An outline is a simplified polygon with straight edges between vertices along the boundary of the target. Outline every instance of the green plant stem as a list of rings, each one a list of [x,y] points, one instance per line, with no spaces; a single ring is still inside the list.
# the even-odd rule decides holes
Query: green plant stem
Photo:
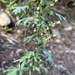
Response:
[[[24,37],[26,37],[26,32],[27,30],[26,26],[24,26]],[[27,52],[26,46],[26,42],[24,42],[24,51]]]

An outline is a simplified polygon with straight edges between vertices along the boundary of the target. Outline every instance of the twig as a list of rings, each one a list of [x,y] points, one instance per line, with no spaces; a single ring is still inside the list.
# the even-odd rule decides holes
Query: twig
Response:
[[[0,32],[1,36],[2,36],[6,37],[9,42],[13,43],[16,42],[14,43],[19,43],[17,40],[7,35],[2,32]]]

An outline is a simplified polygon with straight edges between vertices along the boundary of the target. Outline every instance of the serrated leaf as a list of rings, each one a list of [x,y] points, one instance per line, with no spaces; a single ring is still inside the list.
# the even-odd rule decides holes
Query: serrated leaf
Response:
[[[28,17],[24,20],[23,24],[26,25],[30,19],[30,17]]]
[[[34,40],[32,39],[36,36],[34,35],[30,36],[29,36],[25,38],[24,37],[24,42],[30,42],[32,40]]]
[[[23,23],[25,26],[29,21],[30,17],[25,18],[21,19],[16,22],[16,25],[20,25],[18,24]]]
[[[7,75],[16,75],[18,70],[19,70],[19,68],[11,66],[9,69],[5,70],[5,72],[8,72]]]
[[[16,14],[21,13],[21,11],[25,11],[25,9],[28,9],[28,6],[20,6],[13,8],[13,11],[12,12]]]
[[[18,20],[16,23],[16,25],[18,25],[22,22],[24,22],[26,18],[25,18]]]
[[[52,57],[52,54],[49,52],[48,51],[46,48],[43,48],[45,54],[47,58],[47,59],[52,67],[53,65],[54,67],[54,61]]]

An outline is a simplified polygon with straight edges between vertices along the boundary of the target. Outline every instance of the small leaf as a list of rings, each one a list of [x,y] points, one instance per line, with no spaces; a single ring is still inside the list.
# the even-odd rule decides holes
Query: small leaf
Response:
[[[40,71],[40,68],[36,66],[32,67],[37,71]]]
[[[58,16],[61,21],[62,21],[62,19],[67,22],[66,18],[61,15],[57,13],[55,13],[57,17]]]
[[[13,0],[15,1],[10,2],[9,6],[11,6],[15,4],[15,3],[19,1],[17,0]]]
[[[24,37],[24,42],[30,42],[32,40],[34,40],[32,39],[36,36],[34,35],[30,36],[29,36],[25,38]]]
[[[21,13],[21,11],[26,11],[24,10],[30,8],[27,6],[20,6],[13,8],[13,11],[12,12],[16,14]]]
[[[51,11],[50,10],[49,15],[53,15],[54,13],[55,12]]]
[[[23,69],[26,64],[26,60],[24,60],[21,64],[21,69]]]
[[[32,75],[32,73],[30,69],[29,71],[29,75]]]
[[[19,75],[23,75],[23,70],[20,70]]]
[[[24,71],[28,71],[30,67],[24,67]]]
[[[56,13],[55,12],[56,16],[58,16],[61,21],[62,19],[62,18],[60,14]]]
[[[48,69],[42,66],[41,68],[44,69],[45,73],[47,74],[48,73]]]
[[[50,52],[47,52],[49,51],[45,48],[43,48],[45,54],[47,58],[47,59],[52,67],[53,65],[54,67],[54,61]]]
[[[37,62],[38,62],[37,59],[37,57],[34,57],[34,61]]]
[[[44,16],[40,16],[43,21],[45,21],[46,20]]]
[[[38,39],[37,42],[38,45],[41,45],[42,43],[42,39]]]
[[[28,17],[24,20],[23,24],[24,22],[24,25],[26,25],[30,19],[30,17]]]
[[[25,22],[23,21],[27,18],[25,18],[18,20],[16,23],[16,25],[18,25],[22,22]]]
[[[8,67],[10,68],[4,71],[7,72],[7,75],[16,75],[18,70],[20,69],[17,67],[10,66],[12,67]]]

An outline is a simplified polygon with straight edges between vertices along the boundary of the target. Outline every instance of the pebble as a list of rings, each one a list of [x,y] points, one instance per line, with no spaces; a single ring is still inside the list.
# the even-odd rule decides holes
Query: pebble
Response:
[[[56,39],[56,43],[61,43],[61,40],[60,39]]]
[[[66,53],[71,53],[75,54],[75,50],[66,50],[65,49]]]
[[[16,54],[18,55],[23,52],[23,49],[17,49]]]
[[[68,26],[63,29],[66,31],[70,31],[74,28],[72,26]]]
[[[57,38],[61,38],[61,36],[59,30],[55,29],[52,30],[54,35],[56,35]]]

